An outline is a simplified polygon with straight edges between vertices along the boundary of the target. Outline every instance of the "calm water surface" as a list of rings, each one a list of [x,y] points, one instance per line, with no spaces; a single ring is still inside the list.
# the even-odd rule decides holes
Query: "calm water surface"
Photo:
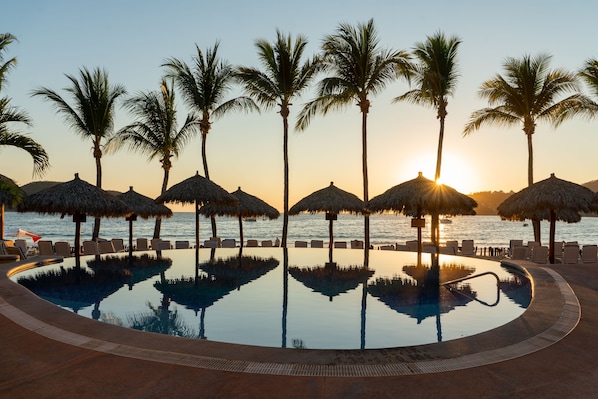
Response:
[[[370,250],[369,267],[365,270],[363,250],[336,249],[331,263],[327,249],[289,248],[287,254],[280,248],[245,248],[240,259],[238,249],[221,249],[179,250],[162,251],[161,259],[153,252],[147,252],[135,266],[129,266],[122,256],[83,257],[81,270],[77,273],[72,257],[63,263],[29,270],[12,277],[42,297],[82,316],[137,329],[208,340],[273,347],[300,347],[316,349],[352,349],[406,346],[450,340],[474,334],[500,326],[519,316],[529,304],[531,291],[528,279],[500,267],[498,263],[472,258],[462,258],[440,255],[440,273],[432,273],[429,268],[432,255],[424,254],[423,267],[416,266],[416,253]],[[480,273],[491,270],[499,275],[500,284],[489,274],[460,283],[454,293],[437,283]]]

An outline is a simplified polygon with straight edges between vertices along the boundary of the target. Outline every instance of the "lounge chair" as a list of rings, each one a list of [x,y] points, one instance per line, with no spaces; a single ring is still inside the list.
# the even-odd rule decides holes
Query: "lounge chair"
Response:
[[[514,251],[514,248],[518,246],[523,246],[523,240],[510,240],[509,249],[509,255],[512,256]]]
[[[598,246],[596,245],[584,245],[582,248],[582,263],[598,263]]]
[[[97,246],[99,254],[114,253],[115,253],[115,251],[113,245],[111,241],[99,241]]]
[[[86,255],[97,255],[99,254],[98,250],[98,246],[97,242],[93,241],[84,241],[83,244],[83,254]]]
[[[396,244],[395,247],[396,250],[399,251],[410,251],[410,250],[409,246],[402,244]]]
[[[219,244],[218,246],[219,242],[217,240],[213,240],[209,239],[211,240],[205,240],[204,243],[204,248],[218,248]]]
[[[323,240],[311,240],[310,246],[313,248],[323,248]]]
[[[516,246],[512,249],[511,254],[511,259],[514,260],[526,260],[527,258],[528,250],[526,246]]]
[[[161,239],[159,238],[152,238],[150,241],[150,245],[152,250],[160,250],[160,247],[159,249]]]
[[[446,242],[445,247],[449,248],[453,248],[453,254],[455,255],[457,254],[459,250],[458,241],[456,240],[449,240],[447,241]],[[449,252],[450,254],[450,251]]]
[[[65,241],[59,241],[55,243],[55,247],[56,255],[58,255],[64,257],[68,257],[72,256],[71,248],[69,243]]]
[[[113,238],[111,241],[114,248],[115,252],[125,252],[124,242],[123,239],[117,238]]]
[[[14,245],[20,248],[25,255],[29,255],[29,251],[26,240],[22,239],[17,239],[14,241]]]
[[[180,241],[175,241],[175,249],[186,249],[190,248],[190,244],[189,241],[185,240],[178,240]]]
[[[247,247],[258,247],[258,241],[255,239],[251,239],[247,240]]]
[[[21,249],[22,248],[12,245],[6,245],[4,250],[7,255],[13,255],[17,257],[16,261],[22,260],[26,259],[26,256]]]
[[[38,254],[41,255],[45,256],[54,255],[54,251],[52,241],[48,240],[41,240],[39,241],[38,242]]]
[[[411,241],[406,241],[406,245],[409,247],[409,251],[416,252],[418,251],[418,241],[416,240],[409,240]]]
[[[381,250],[395,250],[394,245],[383,245],[378,248]]]
[[[474,245],[474,240],[462,240],[461,253],[461,255],[466,256],[475,256],[476,252]]]
[[[264,240],[261,242],[261,246],[264,247],[273,247],[273,243],[272,240]]]
[[[531,261],[535,263],[543,264],[547,263],[548,257],[548,246],[534,245],[531,254]]]
[[[222,240],[222,247],[225,248],[235,248],[236,246],[236,240],[234,239],[226,239]]]
[[[436,252],[436,246],[432,245],[423,245],[422,248],[422,252],[424,253],[428,253],[435,254]]]
[[[20,256],[13,254],[8,254],[6,250],[7,246],[6,246],[4,241],[0,239],[0,263],[8,263],[15,262],[19,260]]]
[[[334,248],[347,248],[347,242],[345,241],[338,241],[334,242]]]
[[[566,264],[577,264],[579,260],[580,253],[579,246],[575,245],[565,245],[564,249],[563,250],[563,263]]]
[[[363,249],[364,247],[364,242],[360,240],[352,240],[351,243],[351,249]]]
[[[307,241],[295,241],[295,247],[298,248],[307,248],[308,245]]]
[[[452,255],[456,255],[456,252],[454,247],[452,246],[442,246],[444,247],[440,247],[440,254]]]
[[[143,251],[149,250],[148,244],[148,240],[145,238],[137,238],[136,241],[136,250]]]
[[[172,248],[171,245],[170,240],[163,240],[161,239],[158,245],[159,249],[162,250],[169,250]]]

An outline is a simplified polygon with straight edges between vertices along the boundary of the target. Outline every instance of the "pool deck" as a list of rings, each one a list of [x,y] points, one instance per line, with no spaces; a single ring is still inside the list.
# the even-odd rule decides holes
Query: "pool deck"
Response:
[[[582,265],[540,265],[517,261],[518,265],[527,269],[534,280],[534,298],[528,310],[519,318],[497,329],[472,337],[434,344],[403,348],[341,351],[333,351],[263,348],[177,338],[129,330],[82,318],[43,301],[4,276],[14,265],[0,264],[0,397],[121,398],[181,397],[238,398],[293,398],[430,397],[434,395],[443,398],[598,397],[598,357],[598,264]]]

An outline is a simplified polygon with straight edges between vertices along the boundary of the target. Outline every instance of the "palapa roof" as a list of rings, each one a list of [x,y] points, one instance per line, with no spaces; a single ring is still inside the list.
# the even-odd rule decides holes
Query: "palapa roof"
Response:
[[[317,191],[303,198],[289,209],[289,215],[295,215],[305,211],[311,213],[325,212],[337,214],[341,212],[347,212],[355,214],[364,213],[364,202],[355,195],[337,187],[331,182],[329,186],[323,189]]]
[[[197,171],[196,175],[176,184],[171,187],[157,198],[156,202],[160,203],[169,202],[185,204],[195,204],[193,203],[204,204],[209,202],[224,203],[237,203],[237,199],[221,187],[202,176],[201,177]]]
[[[442,184],[438,184],[432,180],[425,178],[420,171],[418,177],[393,187],[389,189],[385,192],[371,199],[368,203],[367,207],[370,211],[375,212],[393,211],[398,213],[402,213],[408,216],[421,216],[432,213],[447,215],[475,215],[474,207],[477,207],[477,202],[473,199],[449,186]]]
[[[126,203],[134,214],[145,219],[156,216],[171,217],[173,212],[167,207],[165,205],[156,203],[152,198],[145,196],[134,191],[132,185],[127,192],[117,195],[117,198]]]
[[[79,178],[76,172],[75,177],[72,181],[61,183],[49,188],[40,191],[24,198],[24,199],[17,209],[21,212],[34,212],[52,214],[61,214],[65,215],[84,214],[96,217],[122,217],[131,214],[131,211],[126,204],[114,196]]]
[[[220,216],[260,217],[264,216],[270,219],[277,219],[280,215],[279,211],[264,201],[257,197],[242,191],[240,187],[237,190],[231,193],[238,201],[238,205],[230,205],[210,202],[200,208],[200,214],[207,216],[211,216],[215,215]]]
[[[581,218],[580,212],[598,212],[598,203],[594,193],[589,189],[583,186],[557,178],[552,173],[549,178],[538,182],[514,194],[501,203],[497,209],[500,216],[506,219],[523,221],[527,219],[550,220],[550,210],[554,211],[556,219],[571,223],[578,222]]]

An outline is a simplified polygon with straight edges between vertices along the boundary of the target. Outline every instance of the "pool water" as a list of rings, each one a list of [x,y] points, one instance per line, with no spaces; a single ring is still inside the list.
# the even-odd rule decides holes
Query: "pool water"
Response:
[[[25,271],[11,277],[41,297],[82,316],[125,327],[173,335],[224,342],[272,347],[323,349],[361,349],[410,346],[450,340],[477,334],[503,325],[522,314],[531,301],[531,283],[520,271],[504,269],[498,262],[440,255],[437,268],[431,268],[432,255],[424,253],[421,265],[417,266],[417,254],[397,251],[369,251],[368,267],[364,268],[364,250],[336,249],[331,255],[327,249],[297,248],[244,248],[241,255],[238,249],[163,250],[159,257],[156,252],[136,253],[134,263],[130,264],[124,253],[82,258],[80,271],[74,267],[74,259]],[[451,285],[452,291],[440,283],[488,272],[495,273],[500,282],[490,273]]]

